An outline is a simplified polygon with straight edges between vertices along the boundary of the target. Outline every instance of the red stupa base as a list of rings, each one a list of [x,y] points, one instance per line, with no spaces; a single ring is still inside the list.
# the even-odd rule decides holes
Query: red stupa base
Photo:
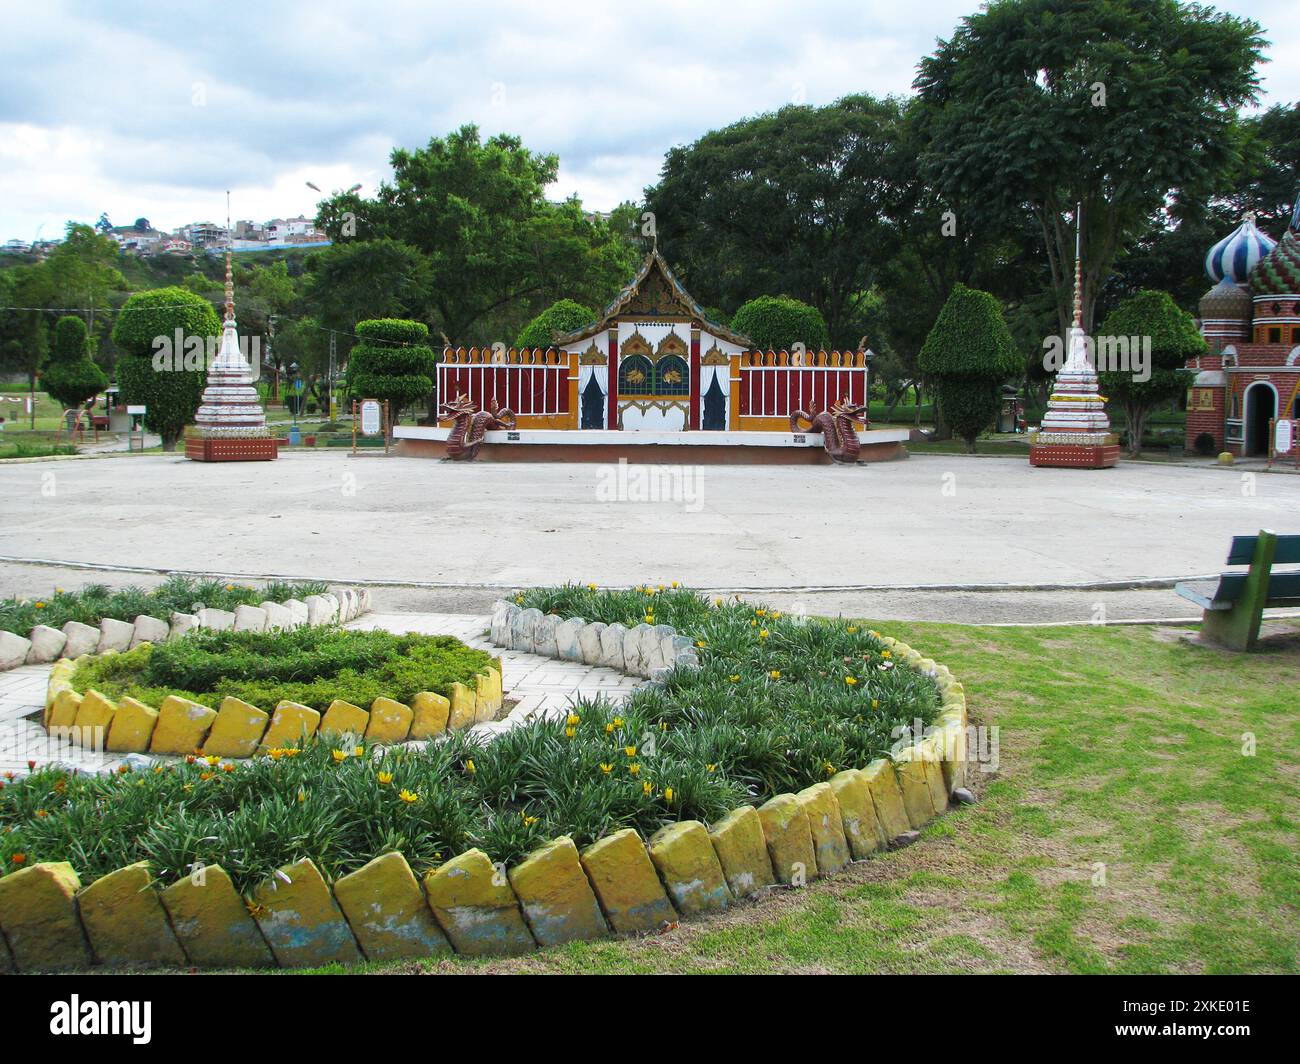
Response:
[[[1030,445],[1030,466],[1085,468],[1109,468],[1116,464],[1120,455],[1120,448],[1118,444],[1109,444],[1097,446],[1063,443]]]
[[[193,460],[209,462],[232,461],[268,461],[278,458],[277,440],[272,437],[244,438],[219,438],[186,438],[185,443],[186,458]]]

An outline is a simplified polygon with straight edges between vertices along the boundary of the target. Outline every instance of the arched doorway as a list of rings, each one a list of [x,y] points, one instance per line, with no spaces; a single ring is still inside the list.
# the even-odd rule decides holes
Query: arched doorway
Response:
[[[1248,456],[1259,455],[1267,455],[1269,447],[1269,422],[1276,417],[1277,405],[1277,392],[1270,383],[1261,381],[1249,386],[1245,392],[1244,415],[1244,454]]]

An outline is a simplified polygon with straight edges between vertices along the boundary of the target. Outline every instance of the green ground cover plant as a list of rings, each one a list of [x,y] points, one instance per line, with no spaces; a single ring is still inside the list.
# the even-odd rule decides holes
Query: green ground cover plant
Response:
[[[156,707],[168,695],[178,695],[217,708],[225,697],[232,696],[269,710],[286,698],[324,712],[335,698],[368,708],[377,696],[408,702],[421,690],[448,695],[454,681],[473,686],[475,675],[492,663],[492,656],[448,636],[396,635],[382,630],[358,632],[322,625],[283,632],[198,631],[183,639],[155,645],[143,645],[125,653],[90,657],[78,666],[71,683],[82,693],[92,688],[114,700],[129,696]]]
[[[896,729],[932,720],[940,707],[934,680],[892,660],[892,652],[864,625],[840,621],[808,621],[740,602],[711,600],[681,589],[606,592],[570,587],[520,596],[560,608],[580,604],[587,618],[673,621],[696,642],[701,668],[674,670],[662,686],[642,688],[620,707],[598,698],[577,700],[566,716],[514,727],[489,742],[459,731],[427,745],[370,750],[315,742],[302,751],[281,750],[238,764],[177,761],[112,777],[72,776],[50,769],[11,782],[0,794],[0,874],[37,861],[70,860],[84,881],[140,859],[149,859],[163,882],[176,879],[197,861],[220,864],[246,889],[284,863],[310,856],[329,877],[344,874],[387,850],[401,849],[418,873],[476,845],[497,861],[514,861],[545,841],[566,833],[580,846],[629,825],[648,835],[664,824],[688,818],[714,823],[733,808],[815,783],[888,754]],[[266,654],[227,635],[239,663],[257,676],[213,678],[208,661],[217,633],[152,649],[159,675],[216,684],[296,684],[294,655]],[[377,652],[378,641],[342,648],[325,639],[311,652],[343,673]],[[94,673],[79,668],[74,685],[93,678],[106,695],[126,690],[115,670],[139,667],[134,653],[112,656]]]
[[[328,584],[321,582],[270,582],[260,587],[221,580],[201,580],[174,575],[152,590],[132,586],[114,590],[103,584],[92,584],[74,592],[55,587],[47,598],[8,598],[0,600],[0,629],[26,636],[32,627],[41,624],[57,628],[72,620],[95,626],[105,617],[129,621],[142,614],[167,619],[172,611],[188,613],[204,607],[233,611],[237,605],[256,605],[263,601],[282,602],[328,591]]]

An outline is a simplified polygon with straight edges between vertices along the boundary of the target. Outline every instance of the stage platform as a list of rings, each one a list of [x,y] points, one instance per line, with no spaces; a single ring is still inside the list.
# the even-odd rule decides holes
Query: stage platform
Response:
[[[620,459],[654,464],[833,464],[823,445],[821,433],[692,431],[540,430],[519,429],[487,432],[475,460],[497,462],[616,462]],[[395,426],[393,432],[399,456],[445,458],[450,428],[426,426]],[[888,461],[905,457],[909,429],[860,430],[860,462]]]

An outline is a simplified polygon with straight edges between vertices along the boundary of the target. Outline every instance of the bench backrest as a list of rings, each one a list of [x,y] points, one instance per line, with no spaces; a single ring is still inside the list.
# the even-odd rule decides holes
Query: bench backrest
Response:
[[[1300,603],[1300,571],[1280,573],[1270,573],[1266,593],[1266,606],[1271,604],[1288,605]],[[1214,594],[1216,601],[1233,602],[1240,598],[1248,575],[1244,573],[1221,574],[1219,585]]]
[[[1252,561],[1259,536],[1235,536],[1232,541],[1226,565],[1249,565]],[[1274,557],[1274,564],[1300,563],[1300,535],[1278,535],[1276,539],[1276,545]]]

